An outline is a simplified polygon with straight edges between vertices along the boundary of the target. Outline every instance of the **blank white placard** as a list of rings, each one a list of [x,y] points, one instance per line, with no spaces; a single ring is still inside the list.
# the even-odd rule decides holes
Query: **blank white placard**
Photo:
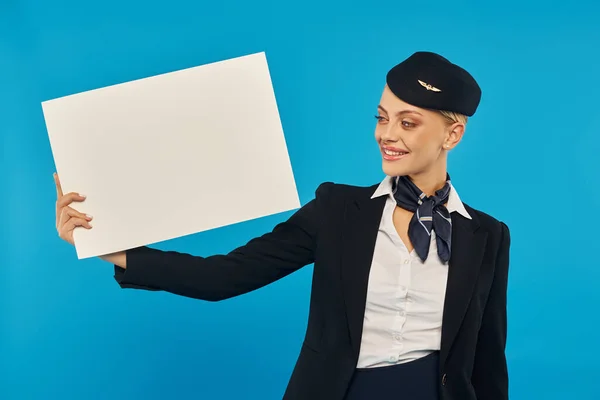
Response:
[[[92,229],[76,228],[74,234],[77,257],[81,259],[146,245],[298,208],[300,204],[265,54],[261,52],[41,102],[54,160],[64,193],[73,191],[87,195],[85,202],[71,204],[75,209],[93,216]]]

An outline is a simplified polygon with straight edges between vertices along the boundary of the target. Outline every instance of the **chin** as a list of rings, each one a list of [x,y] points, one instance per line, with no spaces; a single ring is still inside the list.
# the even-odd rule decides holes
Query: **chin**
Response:
[[[389,176],[402,176],[410,174],[410,172],[406,167],[402,167],[395,165],[391,165],[391,163],[384,160],[382,164],[382,169],[384,173],[385,174]]]

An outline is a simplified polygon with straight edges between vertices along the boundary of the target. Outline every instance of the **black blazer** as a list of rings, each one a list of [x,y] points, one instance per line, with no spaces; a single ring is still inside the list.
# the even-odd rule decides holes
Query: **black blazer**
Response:
[[[158,250],[143,246],[127,251],[127,270],[115,266],[115,278],[121,287],[165,291],[188,297],[210,301],[219,301],[255,290],[288,275],[306,265],[314,263],[308,326],[299,356],[284,395],[284,400],[342,400],[356,367],[359,354],[370,266],[386,196],[370,199],[377,186],[359,187],[326,182],[320,185],[314,198],[271,231],[226,254],[203,257],[179,252]],[[484,213],[465,205],[473,220],[466,219],[456,212],[451,214],[453,225],[452,249],[443,316],[439,377],[440,398],[446,400],[508,400],[508,378],[505,348],[507,329],[506,303],[510,237],[508,228],[505,224]]]

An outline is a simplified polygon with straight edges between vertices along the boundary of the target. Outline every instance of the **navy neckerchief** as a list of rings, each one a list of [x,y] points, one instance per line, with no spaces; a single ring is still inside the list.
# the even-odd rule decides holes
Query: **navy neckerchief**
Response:
[[[450,177],[447,173],[446,184],[432,196],[428,196],[423,192],[406,176],[401,176],[394,180],[393,189],[393,196],[398,206],[415,213],[409,224],[408,235],[421,261],[425,261],[428,255],[431,241],[431,231],[435,231],[439,258],[444,262],[449,261],[451,253],[451,240],[452,224],[449,212],[444,205],[447,201],[450,193]]]

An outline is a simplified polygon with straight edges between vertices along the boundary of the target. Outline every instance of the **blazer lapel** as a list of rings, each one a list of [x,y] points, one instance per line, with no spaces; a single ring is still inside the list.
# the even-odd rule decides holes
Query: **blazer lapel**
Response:
[[[372,199],[370,197],[376,187],[372,187],[365,191],[365,197],[361,199],[350,199],[346,202],[344,223],[342,227],[343,244],[341,272],[342,285],[351,342],[354,354],[357,358],[359,353],[362,333],[363,320],[366,304],[369,275],[378,231],[387,196],[382,196]]]
[[[485,249],[487,238],[487,231],[477,230],[479,224],[475,213],[471,211],[472,220],[465,218],[461,215],[456,213],[451,214],[453,224],[451,257],[449,263],[449,270],[443,315],[440,360],[442,366],[451,349],[471,298],[478,276]]]

